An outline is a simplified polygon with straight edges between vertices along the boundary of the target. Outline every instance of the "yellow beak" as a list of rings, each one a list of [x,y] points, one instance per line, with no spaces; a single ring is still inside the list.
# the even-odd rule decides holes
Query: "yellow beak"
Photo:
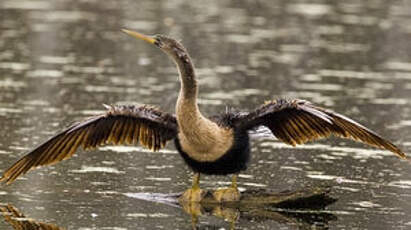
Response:
[[[156,40],[154,38],[141,34],[137,32],[125,29],[122,29],[123,32],[127,34],[136,38],[141,39],[149,43],[154,44]]]

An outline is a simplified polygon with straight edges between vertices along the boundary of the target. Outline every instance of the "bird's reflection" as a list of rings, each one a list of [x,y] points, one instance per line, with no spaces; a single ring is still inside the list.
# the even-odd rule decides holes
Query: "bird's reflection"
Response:
[[[235,224],[240,221],[245,221],[262,222],[266,220],[272,220],[282,224],[288,224],[296,226],[300,229],[328,229],[328,222],[337,219],[335,215],[325,212],[323,208],[328,205],[333,203],[337,200],[329,196],[330,189],[313,188],[311,189],[305,189],[297,191],[289,191],[278,193],[265,190],[255,190],[242,192],[240,201],[221,203],[214,200],[211,190],[207,193],[201,202],[186,202],[179,200],[180,194],[155,194],[139,193],[125,194],[129,197],[181,207],[185,212],[191,216],[192,229],[201,229],[211,227],[209,226],[203,226],[199,224],[199,218],[203,216],[214,216],[223,219],[230,224],[230,229],[235,229]]]
[[[325,212],[323,208],[337,200],[329,196],[330,189],[316,188],[294,191],[288,191],[279,193],[265,190],[249,190],[241,193],[241,200],[222,203],[215,200],[212,195],[212,191],[208,191],[204,198],[199,202],[186,202],[179,200],[181,193],[177,194],[134,193],[127,193],[126,196],[142,200],[159,203],[181,208],[191,217],[192,229],[207,229],[211,226],[206,226],[199,224],[199,218],[207,216],[214,216],[224,220],[229,223],[231,229],[235,229],[235,224],[239,222],[246,221],[257,223],[269,220],[274,221],[280,224],[289,224],[295,226],[299,229],[328,229],[328,222],[337,219],[335,215]],[[0,210],[4,220],[16,230],[62,230],[65,229],[56,225],[42,222],[28,218],[15,207],[10,204],[4,205],[0,204]]]
[[[234,230],[237,222],[244,221],[252,221],[255,223],[263,222],[267,220],[271,220],[281,224],[285,224],[295,226],[299,229],[328,229],[328,223],[337,219],[335,215],[317,210],[301,211],[271,209],[259,207],[251,208],[247,209],[246,207],[240,208],[233,208],[218,206],[211,210],[202,209],[202,212],[189,213],[190,210],[183,209],[191,216],[192,230],[208,229],[208,226],[203,226],[199,224],[199,217],[210,215],[223,219],[229,223],[229,229]]]
[[[1,213],[5,220],[5,222],[9,223],[13,228],[15,230],[65,230],[65,229],[53,224],[45,223],[29,218],[28,218],[15,207],[10,204],[6,204],[8,205],[0,205],[0,209]]]

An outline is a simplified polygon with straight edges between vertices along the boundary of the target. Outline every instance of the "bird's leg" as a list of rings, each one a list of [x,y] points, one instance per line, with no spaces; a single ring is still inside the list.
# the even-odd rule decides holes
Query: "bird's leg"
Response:
[[[200,173],[196,172],[193,177],[192,187],[184,192],[179,199],[180,199],[181,202],[200,202],[204,196],[205,195],[205,191],[202,190],[199,185],[200,179]]]
[[[202,208],[200,202],[203,198],[205,194],[205,191],[201,190],[199,185],[200,177],[200,173],[195,173],[193,177],[192,187],[184,192],[179,198],[179,202],[185,212],[191,215],[192,219],[192,225],[193,229],[197,229],[196,227],[198,221],[198,217],[202,215]]]
[[[240,193],[237,187],[237,180],[238,174],[237,176],[236,174],[232,176],[232,182],[231,187],[223,189],[219,189],[214,192],[213,195],[214,199],[219,202],[236,201],[238,201],[240,198]]]

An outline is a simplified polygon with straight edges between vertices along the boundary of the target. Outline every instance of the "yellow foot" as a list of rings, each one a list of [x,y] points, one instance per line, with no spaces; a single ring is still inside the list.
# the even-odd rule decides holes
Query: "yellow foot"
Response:
[[[192,216],[193,226],[195,226],[198,220],[197,217],[202,215],[202,207],[200,203],[203,198],[205,195],[205,191],[199,188],[193,188],[186,190],[181,196],[180,195],[179,202],[182,207],[184,211]]]
[[[189,202],[200,202],[203,198],[205,194],[205,191],[199,188],[192,188],[187,190],[180,196],[179,201],[182,202],[186,203]]]
[[[216,190],[213,194],[214,199],[219,202],[225,202],[236,201],[240,200],[240,193],[237,188],[229,187],[231,188],[220,189]]]

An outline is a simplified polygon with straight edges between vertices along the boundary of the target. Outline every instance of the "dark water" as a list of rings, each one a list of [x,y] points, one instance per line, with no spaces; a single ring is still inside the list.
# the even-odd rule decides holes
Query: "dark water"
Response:
[[[72,122],[103,111],[102,103],[125,103],[154,104],[167,111],[173,111],[179,85],[175,68],[165,55],[152,46],[124,35],[119,30],[124,27],[148,34],[164,33],[180,38],[193,57],[201,84],[200,107],[207,114],[215,114],[228,105],[250,110],[266,100],[281,97],[306,99],[351,117],[392,140],[406,152],[411,153],[411,1],[388,1],[378,0],[356,1],[289,1],[285,0],[233,1],[113,1],[82,0],[32,1],[1,0],[0,8],[0,172],[6,169],[26,151]],[[68,229],[191,229],[191,217],[179,208],[130,198],[125,193],[170,193],[183,191],[191,185],[190,172],[170,143],[166,149],[157,153],[151,153],[139,147],[106,147],[98,151],[77,154],[74,158],[57,165],[33,171],[9,186],[0,185],[0,202],[12,204],[30,217],[55,224]],[[332,221],[313,222],[308,228],[351,229],[411,229],[411,165],[388,152],[372,149],[352,142],[336,139],[317,142],[294,148],[270,139],[253,141],[253,155],[249,169],[239,176],[239,184],[242,189],[267,188],[280,191],[330,184],[339,200],[323,211],[337,216]],[[302,226],[268,219],[254,219],[240,218],[235,225],[239,229],[297,229]],[[219,217],[204,216],[199,219],[200,229],[228,229],[230,225]],[[229,185],[230,177],[202,177],[202,187],[209,188]],[[2,219],[0,229],[12,229]]]

